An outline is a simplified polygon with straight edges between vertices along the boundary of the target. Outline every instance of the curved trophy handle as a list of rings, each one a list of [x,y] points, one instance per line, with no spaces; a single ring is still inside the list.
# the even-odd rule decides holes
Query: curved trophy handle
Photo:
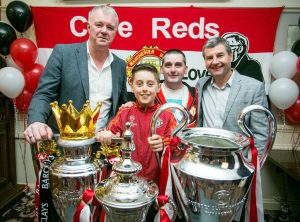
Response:
[[[164,204],[164,206],[168,203],[169,203],[173,210],[173,214],[171,220],[171,222],[174,222],[176,218],[178,212],[177,207],[175,203],[171,197],[170,198],[169,196],[168,201],[167,200]],[[157,198],[155,202],[158,207],[158,209],[160,208],[158,202]]]
[[[156,134],[156,123],[158,119],[158,118],[163,111],[170,108],[175,108],[181,111],[184,116],[184,117],[179,124],[173,131],[171,135],[173,136],[177,134],[181,129],[186,127],[190,120],[189,113],[185,107],[176,103],[165,103],[155,111],[151,120],[151,127],[152,135]],[[159,155],[157,152],[155,152],[156,158],[159,166],[161,166],[161,163]]]
[[[171,220],[173,222],[175,221],[177,214],[177,208],[175,202],[174,203],[173,199],[169,198],[169,201],[168,201],[171,206],[172,206],[173,210],[173,216]]]
[[[151,125],[152,135],[156,133],[156,123],[158,119],[158,118],[163,111],[170,108],[176,108],[176,109],[180,110],[184,117],[175,129],[173,130],[172,135],[173,136],[177,134],[181,129],[185,128],[190,121],[190,115],[187,109],[183,106],[176,103],[165,103],[157,110],[156,111],[153,116],[151,121]]]
[[[246,114],[252,111],[259,111],[263,112],[267,115],[268,121],[268,138],[266,146],[262,155],[260,159],[260,167],[262,167],[268,155],[272,148],[273,144],[275,140],[277,129],[276,119],[275,118],[271,111],[264,107],[260,105],[251,105],[249,106],[244,108],[241,112],[238,119],[238,124],[242,131],[247,135],[253,138],[254,134],[253,133],[246,124],[245,122],[245,118]]]

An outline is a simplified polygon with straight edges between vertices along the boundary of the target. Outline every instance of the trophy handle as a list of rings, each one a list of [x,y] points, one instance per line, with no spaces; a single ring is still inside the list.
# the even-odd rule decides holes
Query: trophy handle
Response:
[[[169,198],[169,201],[168,201],[171,206],[172,206],[173,210],[173,216],[171,220],[173,222],[175,221],[177,214],[177,208],[175,203],[172,198]]]
[[[184,117],[181,121],[175,128],[172,132],[172,137],[176,135],[179,131],[186,127],[187,125],[190,121],[190,115],[187,109],[183,106],[179,104],[175,103],[165,103],[157,110],[156,111],[153,116],[151,121],[151,125],[152,135],[155,134],[156,134],[156,123],[158,119],[158,118],[163,111],[170,108],[174,108],[180,110]]]
[[[262,167],[263,166],[268,155],[272,148],[273,144],[275,140],[277,129],[276,119],[275,118],[271,111],[264,107],[260,105],[252,105],[245,107],[241,112],[238,118],[238,124],[242,131],[247,135],[253,138],[254,136],[253,132],[248,127],[245,122],[245,118],[246,114],[252,111],[260,111],[265,113],[268,119],[268,138],[267,143],[264,149],[264,151],[260,159],[260,167]]]
[[[175,108],[181,111],[181,112],[184,116],[183,120],[178,124],[172,132],[171,135],[172,137],[177,134],[180,130],[186,127],[186,126],[190,121],[189,113],[185,107],[176,103],[166,103],[164,104],[156,110],[151,120],[151,127],[152,135],[156,134],[156,123],[161,113],[165,110],[171,108]],[[161,166],[161,163],[160,158],[158,152],[155,152],[156,158],[159,166]]]
[[[169,203],[173,210],[173,214],[171,220],[171,222],[174,222],[176,218],[178,212],[177,207],[175,203],[171,197],[170,198],[169,196],[168,201],[165,202],[164,205],[167,203]],[[158,202],[157,198],[155,202],[155,203],[158,209],[160,208]]]

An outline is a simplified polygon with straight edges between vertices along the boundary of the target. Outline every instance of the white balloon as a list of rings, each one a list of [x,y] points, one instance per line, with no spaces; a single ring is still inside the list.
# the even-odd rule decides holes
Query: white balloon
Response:
[[[296,54],[290,51],[283,51],[276,53],[272,58],[270,64],[270,71],[272,75],[273,75],[275,79],[283,78],[287,78],[291,79],[297,72],[296,66],[297,60],[298,58]]]
[[[296,83],[290,79],[286,78],[281,78],[276,80],[270,85],[269,92],[269,97],[271,101],[277,108],[282,109],[286,109],[293,105],[296,101],[298,97],[299,93],[299,89]]]
[[[6,96],[10,98],[16,98],[22,91],[25,85],[25,80],[23,75],[18,69],[11,67],[5,67],[1,69],[0,70],[0,91]]]

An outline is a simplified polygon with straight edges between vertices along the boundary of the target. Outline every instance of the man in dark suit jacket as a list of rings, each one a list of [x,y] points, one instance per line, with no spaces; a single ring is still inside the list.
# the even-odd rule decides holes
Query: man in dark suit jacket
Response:
[[[89,12],[88,25],[89,37],[88,42],[72,44],[64,44],[56,45],[49,59],[42,75],[37,89],[32,99],[28,113],[28,126],[24,133],[26,140],[30,143],[34,143],[41,140],[51,139],[54,133],[58,133],[58,128],[55,119],[51,114],[50,103],[57,100],[59,105],[63,104],[67,104],[70,99],[77,110],[81,110],[86,100],[90,100],[91,108],[94,109],[98,101],[102,102],[102,105],[96,129],[105,127],[112,116],[114,116],[119,106],[127,101],[126,76],[126,62],[110,52],[109,48],[116,34],[118,27],[118,16],[114,9],[108,6],[96,6]]]

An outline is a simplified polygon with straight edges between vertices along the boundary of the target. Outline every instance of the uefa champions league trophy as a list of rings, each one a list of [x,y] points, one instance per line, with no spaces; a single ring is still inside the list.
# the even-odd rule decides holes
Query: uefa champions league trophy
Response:
[[[232,221],[237,211],[243,206],[247,194],[250,188],[253,177],[254,167],[252,163],[244,157],[244,153],[250,146],[250,138],[241,134],[221,129],[199,127],[183,129],[184,125],[180,124],[173,132],[173,136],[177,136],[179,141],[177,153],[171,157],[171,166],[173,179],[176,185],[176,192],[184,214],[187,221],[198,222],[227,222]],[[276,133],[276,122],[272,113],[267,109],[258,105],[251,105],[242,110],[238,119],[238,123],[243,132],[252,137],[254,136],[245,123],[245,118],[246,114],[252,111],[264,112],[268,119],[269,124],[268,137],[268,141],[261,158],[260,165],[262,166],[274,142]],[[155,131],[156,122],[161,112],[166,109],[173,108],[180,110],[187,120],[189,113],[183,106],[173,103],[168,103],[161,106],[153,116],[151,124],[153,132]]]

